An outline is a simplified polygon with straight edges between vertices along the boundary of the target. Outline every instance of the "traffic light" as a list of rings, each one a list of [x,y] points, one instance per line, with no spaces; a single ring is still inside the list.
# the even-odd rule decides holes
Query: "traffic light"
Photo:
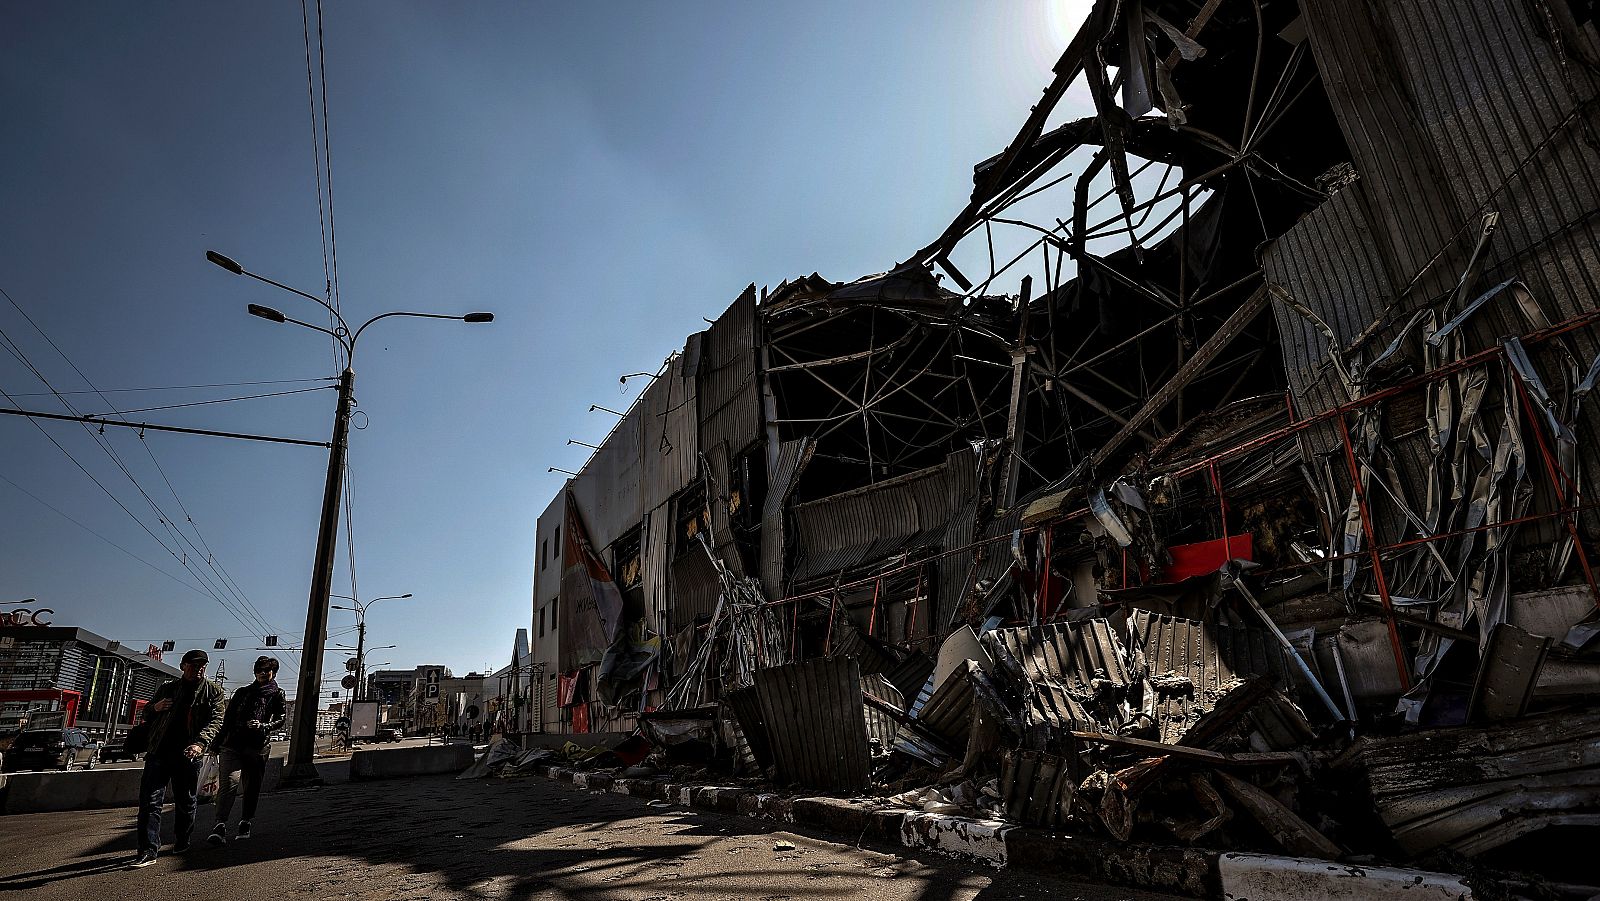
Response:
[[[219,639],[221,638],[215,640],[214,645],[214,650],[225,650],[227,643],[227,639]]]

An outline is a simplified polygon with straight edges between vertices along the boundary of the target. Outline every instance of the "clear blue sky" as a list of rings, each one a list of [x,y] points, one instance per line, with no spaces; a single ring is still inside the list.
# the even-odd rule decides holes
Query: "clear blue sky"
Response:
[[[535,518],[562,483],[547,467],[577,468],[587,452],[566,439],[599,440],[612,421],[588,405],[625,406],[617,376],[654,367],[752,282],[769,285],[814,271],[840,281],[885,269],[936,236],[966,201],[973,163],[1000,151],[1023,120],[1082,13],[1082,2],[831,2],[799,4],[715,2],[585,4],[332,2],[323,9],[341,300],[348,319],[395,309],[496,312],[493,326],[399,320],[373,327],[356,359],[357,395],[369,426],[353,434],[355,550],[361,595],[416,594],[377,606],[370,621],[371,664],[445,663],[459,672],[503,663],[529,614]],[[299,3],[4,4],[0,22],[0,285],[100,389],[310,378],[333,374],[329,346],[314,333],[246,316],[249,301],[312,317],[312,305],[206,264],[212,247],[277,280],[320,294],[323,270]],[[0,475],[51,506],[0,480],[0,600],[38,597],[58,619],[137,646],[171,637],[182,648],[229,636],[229,675],[244,677],[257,640],[215,600],[175,581],[196,579],[24,418],[0,417]],[[153,433],[143,438],[226,573],[285,637],[302,631],[325,451]],[[325,392],[137,414],[148,421],[327,440],[334,396]],[[169,545],[181,548],[112,460],[75,424],[44,427]],[[85,384],[13,305],[0,298],[0,327],[60,391]],[[107,429],[106,437],[157,505],[180,519],[179,506],[135,434]],[[124,409],[305,386],[107,394]],[[0,388],[17,396],[45,389],[15,358],[0,350]],[[53,397],[17,397],[25,408],[59,410]],[[107,412],[99,397],[74,396],[83,413]],[[335,585],[349,586],[343,547]]]

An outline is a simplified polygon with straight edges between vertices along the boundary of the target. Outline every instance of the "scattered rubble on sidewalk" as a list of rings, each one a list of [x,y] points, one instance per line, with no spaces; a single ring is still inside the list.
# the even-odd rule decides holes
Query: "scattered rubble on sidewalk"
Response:
[[[971,202],[934,243],[885,273],[839,285],[815,275],[741,298],[669,362],[565,494],[568,555],[561,588],[563,668],[592,687],[563,694],[562,707],[642,727],[660,766],[709,767],[782,786],[879,796],[896,805],[1096,836],[1333,859],[1412,861],[1442,852],[1486,859],[1542,829],[1600,826],[1600,591],[1592,559],[1600,523],[1584,489],[1600,478],[1600,346],[1596,20],[1574,4],[1499,0],[1412,0],[1349,11],[1331,0],[1099,0],[1013,143],[976,169]],[[1073,83],[1086,84],[1096,115],[1049,126]],[[974,283],[953,259],[987,235],[989,272]],[[1010,264],[992,248],[1002,228],[1032,236]],[[1016,297],[985,293],[1031,266]],[[626,671],[606,661],[640,647]]]

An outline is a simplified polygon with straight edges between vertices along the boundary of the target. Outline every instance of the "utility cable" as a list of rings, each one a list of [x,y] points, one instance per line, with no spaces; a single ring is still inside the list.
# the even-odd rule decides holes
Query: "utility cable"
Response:
[[[209,568],[243,611],[265,629],[265,634],[277,631],[231,577],[224,574],[208,544],[149,445],[140,434],[140,442],[205,550],[204,557]],[[200,550],[177,528],[169,522],[170,518],[153,501],[109,444],[83,423],[83,428],[96,440],[135,486],[168,528],[184,543],[199,554]],[[0,287],[0,292],[34,329],[86,384],[109,406],[111,401],[100,393],[92,381],[9,294]],[[21,354],[19,346],[7,336],[12,351],[53,393],[56,389],[39,370]],[[82,415],[71,403],[57,393],[57,399],[76,415]],[[112,413],[125,420],[114,408]],[[195,571],[198,580],[206,581]],[[187,561],[180,558],[181,562],[187,567]]]
[[[208,593],[146,559],[100,533],[2,474],[0,479],[18,491],[107,544],[117,549],[126,555],[196,593],[211,597]]]
[[[226,586],[231,582],[231,578],[224,578],[207,543],[189,514],[148,444],[141,438],[141,444],[163,478],[196,535],[207,548],[204,554],[172,523],[170,518],[148,494],[116,451],[102,435],[98,434],[85,423],[81,423],[82,427],[113,461],[139,492],[169,531],[198,555],[203,556],[208,566],[222,585]],[[94,384],[8,292],[0,287],[0,293],[50,346],[89,387],[96,390]],[[75,415],[83,415],[72,403],[60,394],[40,370],[26,356],[14,340],[0,330],[0,337],[4,338],[8,350],[43,383],[46,388],[56,395],[58,401]],[[267,620],[243,592],[233,583],[234,604],[269,634],[277,629]],[[197,570],[189,566],[186,555],[179,555],[171,549],[167,549],[200,583],[211,589],[207,579]],[[229,604],[219,595],[216,599],[232,612]],[[29,418],[42,433],[48,434],[39,423]],[[111,405],[110,399],[100,395],[107,405]],[[14,399],[8,395],[7,399],[17,406]],[[226,588],[222,594],[228,594]],[[160,542],[165,549],[165,542]]]
[[[334,299],[333,276],[330,264],[329,242],[322,176],[323,172],[322,153],[319,138],[315,92],[316,81],[312,63],[309,14],[306,0],[301,0],[303,32],[307,82],[308,109],[313,153],[319,220],[319,237],[321,241],[325,280],[324,294],[331,304]],[[335,370],[340,370],[339,343],[335,339],[332,353]],[[337,324],[337,316],[330,312],[328,329],[332,332]],[[320,11],[319,7],[319,59],[321,51],[320,26]]]
[[[249,381],[222,383],[210,383],[187,385],[68,390],[53,392],[12,392],[13,397],[34,397],[39,396],[74,395],[146,392],[157,391],[190,390],[221,387],[236,387],[290,384],[301,384],[311,382],[336,382],[338,377],[317,377],[311,378]]]
[[[292,395],[318,391],[335,389],[337,385],[320,385],[313,387],[205,400],[131,409],[115,410],[106,414],[93,414],[93,418],[105,418],[112,415],[121,416],[128,414],[225,403],[247,400]]]
[[[135,477],[122,458],[102,435],[89,428],[88,423],[80,423],[86,432],[91,438],[110,458],[130,481],[156,514],[162,525],[167,529],[168,533],[178,540],[180,547],[185,544],[198,556],[204,556],[220,584],[225,584],[209,554],[202,554],[199,548],[191,541],[172,523],[171,519],[154,501]],[[212,584],[211,580],[198,570],[188,565],[187,552],[181,553],[168,546],[158,538],[158,542],[187,570],[193,575],[198,582],[206,588],[220,604],[237,618],[241,612],[245,615],[258,620],[258,627],[263,626],[270,632],[272,628],[248,602],[248,599],[244,599],[245,603],[241,604],[236,600],[231,604],[221,596],[229,592],[225,589],[219,593],[216,586]],[[14,340],[0,329],[0,339],[3,339],[5,348],[38,378],[48,388],[54,391],[54,387],[44,375],[26,356]],[[72,362],[49,338],[16,302],[6,293],[7,298],[30,323],[73,368],[86,383],[92,384]],[[57,399],[76,415],[82,415],[72,404],[63,397],[57,395]],[[151,454],[152,461],[156,463],[158,470],[160,465],[155,459],[147,444],[144,444],[147,452]],[[43,432],[43,428],[30,416],[29,419]],[[64,451],[65,449],[51,437],[52,442]],[[9,395],[5,396],[15,405],[15,400]],[[248,626],[251,624],[245,623],[241,618],[241,624]],[[181,499],[177,499],[181,508],[182,506]],[[124,507],[129,514],[133,515],[131,511]],[[144,523],[135,516],[143,527]],[[110,491],[102,485],[103,490]],[[236,607],[239,612],[234,613]],[[78,462],[74,457],[74,463]],[[80,468],[84,468],[80,462]],[[152,531],[152,537],[156,537]],[[0,293],[4,293],[2,288]]]
[[[203,579],[198,579],[198,574],[143,521],[97,478],[41,425],[30,418],[30,422],[120,508],[126,513],[150,536],[184,566],[202,585],[206,584]],[[208,586],[204,593],[209,595],[220,604],[243,626],[248,629],[256,627],[247,621]],[[0,395],[12,400],[10,396],[0,387]]]

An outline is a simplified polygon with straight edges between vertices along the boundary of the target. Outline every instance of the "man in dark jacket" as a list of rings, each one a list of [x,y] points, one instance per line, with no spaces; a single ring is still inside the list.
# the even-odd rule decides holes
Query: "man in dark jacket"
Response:
[[[181,663],[182,678],[159,687],[144,709],[143,720],[150,732],[141,784],[138,829],[139,853],[130,866],[137,868],[154,864],[160,848],[162,808],[169,783],[173,789],[175,813],[175,853],[182,853],[188,849],[193,829],[202,756],[221,728],[226,698],[221,687],[203,677],[210,658],[203,650],[188,650]]]
[[[254,664],[254,682],[240,688],[229,703],[219,732],[211,749],[219,755],[219,788],[216,800],[216,823],[208,839],[211,844],[224,845],[228,839],[227,819],[242,785],[244,814],[238,824],[236,836],[241,840],[249,838],[269,751],[271,733],[283,725],[285,718],[285,695],[274,681],[280,665],[274,657],[262,656]]]

